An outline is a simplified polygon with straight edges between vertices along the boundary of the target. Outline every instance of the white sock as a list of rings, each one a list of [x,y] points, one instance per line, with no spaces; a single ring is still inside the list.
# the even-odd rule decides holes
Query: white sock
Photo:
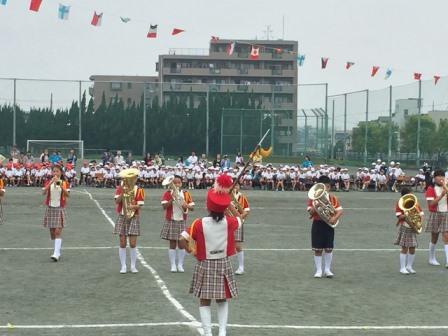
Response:
[[[172,267],[176,265],[176,249],[169,249],[169,256],[170,264]]]
[[[183,266],[184,262],[184,259],[186,254],[185,249],[178,249],[177,251],[178,265]]]
[[[407,263],[406,268],[411,269],[413,269],[413,265],[415,258],[415,254],[408,254],[407,257]]]
[[[54,255],[58,257],[60,256],[62,241],[62,239],[60,238],[56,238],[54,242]]]
[[[430,260],[434,260],[435,258],[435,254],[436,244],[433,244],[431,241],[429,244],[429,258]]]
[[[202,326],[204,330],[204,335],[206,336],[210,336],[212,335],[211,330],[211,310],[210,306],[200,306],[199,309],[201,318]]]
[[[446,257],[446,263],[448,266],[448,244],[445,244],[444,246]]]
[[[242,251],[238,253],[237,254],[239,266],[240,269],[244,270],[244,251]]]
[[[137,252],[136,248],[130,248],[130,254],[131,264],[131,268],[135,268],[136,266],[137,256]]]
[[[322,269],[322,256],[314,256],[314,260],[316,271],[320,271],[321,273]]]
[[[401,253],[400,254],[400,270],[406,268],[406,260],[407,254]]]
[[[221,302],[217,303],[218,320],[219,324],[219,336],[226,336],[226,329],[228,318],[228,303],[226,300],[225,302]]]
[[[126,267],[126,248],[121,248],[120,246],[119,251],[119,255],[121,266],[122,268]]]
[[[324,257],[325,259],[325,272],[327,272],[331,270],[331,268],[333,253],[331,252],[329,253],[325,253]]]

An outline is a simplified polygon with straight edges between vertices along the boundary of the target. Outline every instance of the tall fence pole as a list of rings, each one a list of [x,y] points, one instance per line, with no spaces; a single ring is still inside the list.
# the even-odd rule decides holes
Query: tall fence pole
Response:
[[[369,104],[369,90],[366,90],[366,110],[365,129],[364,150],[364,164],[366,167],[367,163],[368,151],[367,145],[368,139],[368,122]]]
[[[146,91],[147,87],[145,82],[144,84],[143,97],[143,133],[142,156],[145,157],[146,155]]]
[[[388,159],[389,163],[391,161],[392,153],[392,129],[393,131],[392,122],[392,85],[390,85],[389,88],[389,130],[388,149]]]
[[[302,113],[303,113],[305,118],[304,131],[304,151],[305,155],[306,155],[308,144],[308,124],[307,115],[304,109],[302,109]]]
[[[241,109],[240,118],[240,140],[239,149],[240,153],[243,153],[243,115],[244,111],[242,110]]]
[[[418,110],[417,129],[417,133],[416,156],[417,154],[416,160],[416,164],[417,168],[420,167],[420,141],[421,121],[421,80],[419,80],[418,95]]]
[[[332,160],[334,158],[335,140],[335,101],[333,98],[332,105],[332,126],[331,143],[331,156]]]
[[[13,142],[12,145],[16,145],[16,104],[17,106],[16,99],[16,85],[17,79],[13,79],[13,140],[12,138]]]
[[[81,141],[82,139],[82,114],[81,110],[82,92],[82,83],[80,80],[78,84],[79,86],[79,107],[79,117],[78,134],[78,140]]]
[[[344,96],[344,134],[343,153],[343,160],[347,159],[346,158],[347,137],[347,93],[345,93]]]
[[[209,93],[209,88],[207,85],[206,102],[206,155],[208,158],[209,154],[209,99],[210,91]]]
[[[224,110],[222,110],[221,113],[221,130],[220,134],[221,132],[220,147],[220,154],[223,155],[223,134],[224,124],[223,126],[224,118]]]
[[[325,83],[325,133],[324,131],[325,137],[325,151],[324,149],[325,155],[325,159],[327,163],[329,151],[328,145],[329,145],[328,126],[328,83]]]
[[[273,151],[274,155],[276,154],[275,151],[274,140],[275,142],[275,136],[274,121],[275,117],[274,108],[275,92],[276,86],[274,85],[272,86],[271,103],[271,132],[270,130],[271,136],[271,144]]]

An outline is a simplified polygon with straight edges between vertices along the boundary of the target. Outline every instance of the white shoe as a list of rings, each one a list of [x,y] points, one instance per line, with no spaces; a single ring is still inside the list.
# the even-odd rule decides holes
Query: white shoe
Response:
[[[237,275],[241,275],[244,274],[244,269],[240,267],[235,271],[236,276]]]
[[[136,267],[131,267],[131,273],[135,273],[133,274],[138,273],[138,269],[137,271]]]
[[[50,257],[54,262],[58,262],[60,258],[61,257],[54,254]]]
[[[172,265],[171,268],[171,272],[173,272],[174,273],[178,271],[176,265]]]
[[[123,274],[127,273],[127,267],[125,266],[123,266],[120,271],[121,274]]]
[[[429,262],[430,265],[436,266],[440,266],[440,263],[435,259],[430,259]]]
[[[334,272],[333,274],[330,270],[326,270],[324,273],[324,274],[326,278],[330,278],[334,277]]]
[[[406,268],[402,268],[401,270],[400,268],[400,273],[402,274],[409,275],[410,274]]]
[[[416,274],[416,272],[412,267],[408,267],[406,268],[409,273],[412,274]]]
[[[185,272],[183,266],[184,265],[177,265],[177,271],[181,273],[184,273]]]
[[[322,271],[320,270],[318,271],[314,274],[314,278],[322,278]]]

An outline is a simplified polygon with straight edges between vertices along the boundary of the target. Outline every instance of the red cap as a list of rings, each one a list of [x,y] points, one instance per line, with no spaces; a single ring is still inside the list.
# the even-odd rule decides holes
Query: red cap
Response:
[[[231,202],[231,198],[230,198],[229,194],[218,191],[214,189],[210,189],[207,194],[206,206],[209,211],[220,213],[224,212]]]

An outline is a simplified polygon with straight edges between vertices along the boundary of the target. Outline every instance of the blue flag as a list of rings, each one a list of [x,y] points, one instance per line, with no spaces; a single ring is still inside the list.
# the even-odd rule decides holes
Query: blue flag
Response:
[[[62,20],[68,20],[69,16],[70,6],[62,5],[64,4],[59,4],[58,14],[58,18]]]
[[[389,67],[386,72],[385,79],[389,79],[390,78],[392,74],[392,71]]]
[[[297,54],[297,58],[298,66],[303,66],[305,59],[305,55],[303,55],[299,54],[298,56]]]
[[[7,4],[7,0],[0,0],[0,4],[2,5],[6,5]]]

